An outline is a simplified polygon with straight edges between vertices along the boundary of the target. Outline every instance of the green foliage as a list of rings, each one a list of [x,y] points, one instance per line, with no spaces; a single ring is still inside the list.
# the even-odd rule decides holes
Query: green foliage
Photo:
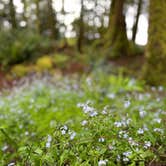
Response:
[[[3,66],[7,66],[7,65],[19,63],[36,57],[42,53],[46,52],[49,50],[50,46],[50,42],[46,37],[42,37],[36,33],[31,32],[26,30],[21,30],[23,31],[4,31],[0,33],[0,44],[1,42],[0,49],[0,61]]]
[[[142,166],[147,165],[151,162],[162,163],[166,162],[165,154],[166,144],[166,132],[164,122],[165,118],[166,101],[158,96],[158,91],[165,93],[164,87],[159,87],[159,89],[153,88],[153,93],[144,92],[144,88],[142,84],[131,79],[120,76],[116,77],[111,75],[107,75],[101,72],[95,72],[81,78],[74,76],[59,78],[51,78],[37,79],[35,76],[35,80],[32,84],[18,88],[7,96],[3,95],[0,98],[0,148],[0,165],[7,165],[13,162],[17,165],[74,165],[78,166],[103,165],[114,166],[119,165],[129,165],[133,166],[138,165]]]
[[[53,58],[53,62],[54,62],[56,66],[62,68],[67,65],[70,59],[70,57],[68,55],[64,54],[60,53],[62,54],[59,53],[55,53],[57,54],[54,54],[52,58]]]

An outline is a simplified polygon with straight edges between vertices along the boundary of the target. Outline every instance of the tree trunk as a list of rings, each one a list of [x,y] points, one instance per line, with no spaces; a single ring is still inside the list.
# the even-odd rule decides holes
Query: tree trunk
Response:
[[[147,82],[153,85],[159,85],[163,84],[166,85],[166,30],[166,4],[165,0],[150,0],[150,4],[149,15],[150,18],[149,23],[149,39],[147,47],[146,58],[146,62],[144,70],[144,77]]]
[[[54,10],[52,4],[52,0],[47,0],[48,10],[48,25],[51,32],[51,36],[50,37],[54,39],[56,38],[58,34],[57,35],[56,24],[56,19]]]
[[[116,0],[111,3],[115,3],[114,4],[110,6],[112,6],[112,14],[110,14],[110,24],[109,28],[110,36],[109,34],[110,38],[109,44],[111,47],[111,56],[117,57],[123,55],[128,55],[128,41],[126,32],[126,28],[125,17],[123,13],[123,9],[125,1],[126,0]]]
[[[25,21],[27,27],[27,15],[26,17],[27,9],[27,0],[22,0],[23,7],[24,11],[23,9],[23,15],[22,16],[24,21]]]
[[[78,35],[77,48],[80,53],[84,52],[83,51],[82,48],[84,36],[84,20],[83,19],[84,15],[84,11],[83,0],[81,0],[81,10],[80,14],[79,27],[79,33],[78,31],[79,34]]]
[[[135,21],[132,32],[133,32],[132,37],[132,41],[135,42],[137,31],[138,27],[139,17],[141,13],[142,6],[143,2],[143,0],[139,0],[138,2],[137,13],[135,20]]]
[[[10,14],[10,21],[13,29],[16,29],[17,27],[16,14],[15,7],[13,3],[13,0],[9,0],[9,4]]]
[[[109,15],[109,24],[108,24],[110,28],[111,24],[111,20],[113,15],[114,15],[115,9],[114,11],[115,5],[115,1],[117,0],[111,0],[110,8]]]
[[[36,29],[39,34],[41,34],[42,31],[40,17],[40,5],[39,7],[40,0],[35,0],[36,9],[35,13],[36,11]]]

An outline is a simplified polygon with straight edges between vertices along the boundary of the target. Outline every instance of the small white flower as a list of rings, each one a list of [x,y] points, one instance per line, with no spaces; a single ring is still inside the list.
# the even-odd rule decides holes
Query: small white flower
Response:
[[[95,111],[94,110],[94,108],[87,105],[86,105],[84,106],[83,107],[83,111],[85,114],[91,112]]]
[[[158,89],[159,92],[162,92],[164,90],[163,86],[159,86]]]
[[[123,154],[125,157],[129,157],[132,153],[131,151],[126,151],[128,152],[124,152]]]
[[[164,130],[160,128],[156,128],[152,130],[155,132],[158,132],[163,134],[164,132]]]
[[[113,99],[115,98],[115,94],[113,93],[111,93],[107,95],[108,98]]]
[[[145,111],[141,110],[140,109],[139,114],[141,118],[145,117],[147,113]]]
[[[128,99],[126,102],[125,100],[124,107],[127,108],[131,105],[131,103]]]
[[[146,148],[146,149],[150,147],[151,147],[151,142],[149,141],[145,141],[144,148]]]
[[[8,146],[6,145],[2,147],[2,151],[6,151],[8,148]]]
[[[13,162],[11,163],[9,163],[8,166],[14,166],[16,164]]]
[[[83,120],[81,123],[82,126],[84,126],[89,122],[87,120]]]
[[[124,162],[128,162],[130,160],[126,157],[124,157],[123,160]]]
[[[141,93],[140,95],[139,93],[138,100],[140,100],[140,101],[144,99],[144,97]]]
[[[62,135],[65,135],[66,134],[66,130],[62,129],[64,130],[61,130]]]
[[[105,142],[105,139],[102,137],[97,140],[100,142]]]
[[[118,154],[116,160],[119,161],[121,160],[121,156],[119,155]]]
[[[143,134],[144,132],[144,130],[140,128],[139,128],[137,132],[139,134]]]
[[[122,127],[122,123],[120,122],[114,122],[114,125],[119,128],[120,127]]]
[[[107,162],[106,160],[101,160],[98,162],[98,166],[105,166]]]
[[[46,148],[50,148],[51,146],[51,142],[46,142]]]
[[[91,111],[93,112],[90,112],[89,116],[90,114],[90,118],[91,117],[97,116],[99,114],[95,111]]]
[[[27,132],[26,130],[25,135],[28,136],[29,134],[28,130]]]
[[[47,140],[49,142],[53,141],[52,140],[52,138],[49,134]]]
[[[128,138],[128,134],[126,132],[123,136],[124,139]]]
[[[105,110],[103,110],[102,113],[103,115],[107,115],[107,111]]]
[[[76,134],[76,132],[72,132],[70,136],[70,140],[73,140],[75,138]]]
[[[155,118],[153,121],[160,124],[161,123],[161,119],[159,118]]]

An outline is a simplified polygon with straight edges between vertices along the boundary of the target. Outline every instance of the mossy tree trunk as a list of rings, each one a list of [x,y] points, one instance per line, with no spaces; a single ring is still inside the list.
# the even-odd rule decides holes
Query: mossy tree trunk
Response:
[[[10,20],[12,28],[15,29],[17,28],[16,13],[15,8],[13,1],[14,0],[9,0],[9,8]]]
[[[132,32],[133,33],[132,36],[132,41],[135,42],[137,32],[139,19],[141,12],[142,8],[143,0],[138,0],[137,13],[135,19],[135,21]]]
[[[147,82],[153,85],[158,85],[165,84],[166,86],[166,1],[164,0],[150,0],[149,15],[149,37],[146,55],[146,61],[144,71],[144,77]]]
[[[125,0],[114,0],[116,1],[112,1],[111,10],[112,10],[110,16],[109,31],[109,36],[110,38],[108,43],[111,48],[110,53],[111,56],[116,57],[124,55],[128,55],[128,50],[129,46],[128,45],[128,41],[126,32],[126,28],[125,17],[123,13],[123,11]]]
[[[79,29],[77,43],[77,48],[80,53],[84,52],[83,51],[83,47],[82,49],[84,37],[84,19],[83,21],[84,13],[84,6],[83,2],[85,1],[81,0],[81,9],[80,14],[79,25]]]
[[[48,10],[48,25],[49,27],[51,32],[51,36],[50,37],[54,39],[56,39],[58,35],[58,33],[56,27],[56,17],[55,12],[52,5],[53,5],[53,4],[52,0],[47,0]]]
[[[26,14],[27,14],[27,0],[22,0],[23,8],[24,9],[22,14],[23,20],[24,20],[26,24],[25,27],[27,27],[28,22]]]
[[[41,21],[40,14],[40,4],[39,6],[40,0],[36,0],[34,1],[35,3],[36,9],[35,13],[36,11],[36,29],[39,34],[43,33],[42,32],[41,23],[40,19]]]

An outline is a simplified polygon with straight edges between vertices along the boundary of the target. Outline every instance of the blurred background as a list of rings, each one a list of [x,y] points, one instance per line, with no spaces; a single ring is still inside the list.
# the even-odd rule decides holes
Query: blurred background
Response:
[[[160,61],[158,69],[156,69],[158,75],[166,69],[161,68],[166,64],[161,64],[160,58],[157,59],[153,58],[154,53],[147,52],[156,46],[156,42],[147,47],[148,39],[149,17],[159,20],[155,24],[151,24],[152,29],[156,29],[156,31],[149,31],[149,36],[157,36],[156,41],[161,38],[157,34],[163,32],[165,24],[160,28],[156,28],[158,23],[165,22],[158,14],[152,15],[159,6],[161,11],[159,13],[165,14],[163,7],[166,2],[151,2],[148,0],[0,0],[0,81],[21,77],[36,72],[50,71],[64,74],[77,72],[82,73],[88,72],[100,66],[107,66],[111,72],[116,73],[121,72],[128,75],[146,80],[149,84],[161,84],[161,80],[166,80],[162,73],[161,78],[154,78],[154,72],[151,73],[153,67],[150,59],[155,59],[154,62]],[[162,42],[158,41],[159,48],[165,57],[165,48],[161,47],[166,44],[163,39]],[[149,39],[153,42],[154,40]]]

